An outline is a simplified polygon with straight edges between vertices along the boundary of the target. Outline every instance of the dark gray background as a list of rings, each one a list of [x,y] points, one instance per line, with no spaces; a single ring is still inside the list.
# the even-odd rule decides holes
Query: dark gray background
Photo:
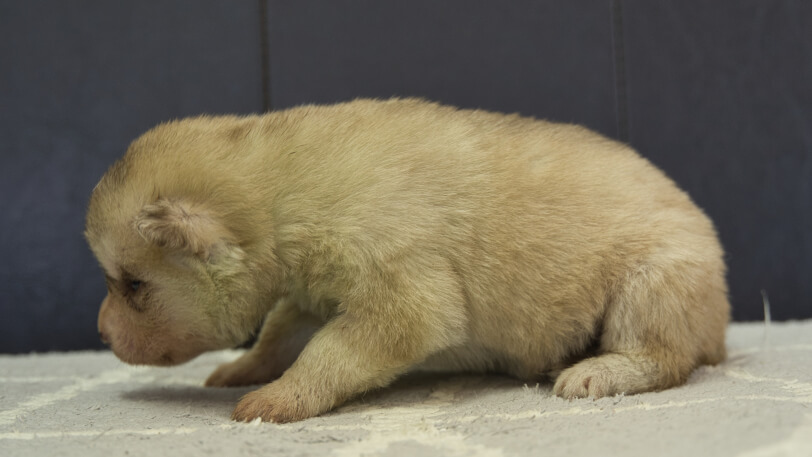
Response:
[[[201,113],[251,113],[309,102],[332,102],[363,96],[421,96],[451,104],[527,114],[559,121],[580,123],[629,143],[675,178],[715,220],[727,251],[734,317],[740,320],[762,319],[761,288],[769,291],[774,319],[812,318],[812,32],[812,2],[785,0],[644,0],[380,1],[364,0],[120,1],[0,0],[0,267],[0,353],[100,347],[95,326],[97,308],[105,292],[102,277],[81,236],[86,199],[99,177],[137,135],[160,121]]]

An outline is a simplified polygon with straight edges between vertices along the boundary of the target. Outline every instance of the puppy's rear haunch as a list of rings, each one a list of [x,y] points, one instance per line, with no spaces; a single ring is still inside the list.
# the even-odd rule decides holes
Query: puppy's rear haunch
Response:
[[[194,118],[162,124],[139,138],[101,180],[90,200],[85,236],[105,271],[109,292],[99,312],[99,331],[118,356],[127,363],[170,365],[184,362],[205,351],[238,346],[264,321],[256,346],[234,362],[218,368],[206,383],[217,387],[271,382],[241,399],[232,417],[239,420],[295,421],[323,413],[364,391],[385,386],[404,372],[421,368],[483,372],[498,370],[529,381],[560,371],[553,390],[565,398],[630,394],[681,385],[696,366],[724,359],[724,333],[729,314],[722,251],[710,221],[673,182],[629,148],[580,127],[479,111],[461,110],[417,100],[358,101],[330,106],[306,106],[259,116]]]

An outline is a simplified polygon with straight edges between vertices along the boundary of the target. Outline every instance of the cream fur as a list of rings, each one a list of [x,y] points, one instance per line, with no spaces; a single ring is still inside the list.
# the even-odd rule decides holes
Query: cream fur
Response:
[[[581,127],[480,111],[462,110],[414,99],[384,101],[361,100],[330,106],[305,106],[259,116],[200,117],[161,124],[138,139],[93,190],[85,235],[108,276],[108,293],[99,315],[100,331],[119,357],[130,363],[179,364],[204,351],[240,344],[265,320],[257,344],[241,358],[216,370],[206,384],[220,386],[271,382],[242,399],[232,416],[238,420],[293,421],[317,415],[368,389],[385,386],[404,372],[418,368],[506,373],[529,381],[560,372],[553,390],[565,398],[630,394],[667,388],[682,383],[697,365],[718,363],[725,357],[724,334],[729,315],[722,250],[710,221],[669,178],[629,148]]]

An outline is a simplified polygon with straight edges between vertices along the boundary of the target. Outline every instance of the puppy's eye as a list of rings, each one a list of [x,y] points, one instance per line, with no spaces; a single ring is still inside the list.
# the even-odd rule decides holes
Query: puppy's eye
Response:
[[[131,280],[128,285],[131,292],[137,292],[141,286],[143,282],[136,280]]]

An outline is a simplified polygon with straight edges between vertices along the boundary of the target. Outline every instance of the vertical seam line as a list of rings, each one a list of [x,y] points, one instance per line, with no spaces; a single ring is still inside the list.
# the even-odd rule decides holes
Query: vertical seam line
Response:
[[[269,30],[268,23],[268,0],[258,0],[259,15],[260,23],[260,50],[261,54],[260,59],[261,71],[261,88],[262,106],[263,112],[271,111],[272,107],[271,99],[270,68],[269,39],[268,34]]]
[[[629,110],[628,103],[628,82],[626,73],[627,69],[624,32],[622,10],[622,0],[612,0],[611,12],[612,20],[613,59],[614,67],[617,131],[618,140],[628,143],[630,139]]]

